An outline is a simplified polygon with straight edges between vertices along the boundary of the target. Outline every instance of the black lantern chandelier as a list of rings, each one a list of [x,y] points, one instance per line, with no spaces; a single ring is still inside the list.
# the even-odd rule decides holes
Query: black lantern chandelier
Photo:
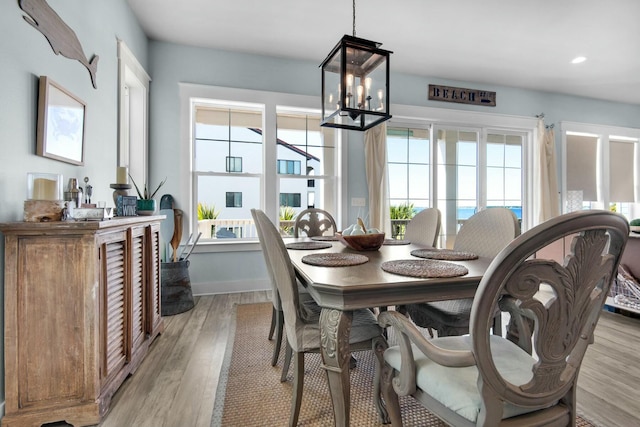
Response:
[[[364,131],[393,117],[389,113],[389,57],[392,52],[378,48],[382,44],[356,37],[355,24],[355,0],[353,0],[353,36],[345,35],[333,49],[321,65],[322,71],[322,126]]]

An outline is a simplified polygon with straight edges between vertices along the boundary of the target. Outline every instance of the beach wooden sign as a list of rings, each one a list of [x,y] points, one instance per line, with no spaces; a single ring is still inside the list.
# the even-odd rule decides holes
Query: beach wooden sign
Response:
[[[454,87],[429,84],[428,95],[429,100],[467,104],[489,106],[496,106],[496,92],[482,90]]]

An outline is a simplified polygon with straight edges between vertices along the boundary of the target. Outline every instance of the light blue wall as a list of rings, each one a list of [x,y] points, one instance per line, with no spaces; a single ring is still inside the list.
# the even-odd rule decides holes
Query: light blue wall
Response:
[[[150,114],[150,163],[151,183],[168,176],[163,192],[177,194],[189,178],[188,172],[180,169],[180,136],[178,82],[184,82],[319,96],[320,90],[318,64],[328,52],[317,52],[318,62],[298,61],[188,47],[158,42],[148,42],[124,0],[68,0],[50,3],[76,33],[87,55],[99,54],[98,89],[92,89],[87,70],[77,62],[54,54],[42,34],[26,23],[16,1],[0,1],[0,55],[2,62],[0,69],[0,221],[22,220],[27,171],[61,173],[65,178],[90,176],[95,200],[111,200],[109,185],[115,178],[117,146],[117,76],[116,37],[123,40],[152,77]],[[563,120],[640,128],[640,107],[518,89],[395,74],[391,77],[393,102],[400,104],[485,111],[487,108],[429,102],[426,95],[428,83],[479,88],[498,91],[498,106],[490,112],[529,116],[544,112],[549,123]],[[37,82],[40,75],[47,75],[87,103],[86,154],[84,166],[76,166],[36,156]],[[192,255],[191,279],[195,289],[211,283],[237,284],[236,290],[265,283],[266,275],[261,255],[258,251]],[[349,136],[348,194],[358,197],[366,195],[362,149],[362,134],[353,131]],[[0,241],[0,289],[4,288],[4,244]],[[353,219],[358,212],[351,208],[348,219]],[[470,70],[469,81],[474,81]]]
[[[26,195],[26,173],[39,172],[63,174],[65,182],[72,176],[81,180],[88,175],[94,190],[94,200],[112,201],[112,191],[108,185],[115,181],[117,156],[117,38],[122,39],[142,64],[147,65],[147,39],[125,0],[72,0],[49,2],[78,37],[87,56],[99,55],[97,79],[98,89],[92,87],[88,72],[79,62],[55,55],[44,36],[22,18],[23,13],[16,0],[0,1],[0,57],[2,61],[0,74],[0,222],[19,221],[23,220],[23,205]],[[78,166],[35,156],[38,95],[38,78],[45,74],[84,101],[87,105],[85,166]],[[0,242],[0,286],[2,298],[0,310],[4,307],[4,238]],[[4,380],[0,384],[0,402],[4,402]],[[4,357],[0,362],[1,377],[4,378]],[[0,314],[0,323],[5,317]]]
[[[151,103],[151,180],[156,181],[168,175],[168,181],[163,190],[177,195],[181,188],[188,188],[189,173],[178,166],[186,163],[181,157],[180,140],[180,128],[179,83],[192,83],[217,86],[262,90],[320,96],[320,72],[318,65],[327,52],[317,52],[318,62],[298,61],[185,46],[152,41],[149,50],[150,71],[152,76]],[[443,80],[393,73],[391,83],[393,103],[399,104],[479,111],[532,117],[544,111],[546,124],[570,121],[640,128],[640,105],[625,105],[568,96],[474,83]],[[266,286],[266,275],[261,254],[255,250],[226,253],[195,253],[191,258],[190,277],[195,290],[213,289],[219,291],[240,290],[257,286]],[[437,84],[485,89],[497,92],[497,107],[492,108],[427,101],[427,84]],[[350,132],[348,138],[348,197],[367,197],[364,168],[362,134],[358,132]],[[347,223],[354,220],[359,208],[350,208]],[[473,81],[472,70],[468,80]],[[393,70],[393,55],[391,65]]]

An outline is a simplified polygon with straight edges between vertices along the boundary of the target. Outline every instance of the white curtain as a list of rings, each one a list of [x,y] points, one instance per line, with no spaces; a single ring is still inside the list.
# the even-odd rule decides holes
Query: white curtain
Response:
[[[537,167],[536,180],[534,187],[534,192],[536,196],[537,223],[541,223],[560,214],[559,203],[558,198],[559,194],[558,190],[556,158],[555,141],[555,134],[552,128],[546,128],[543,119],[539,119],[536,152],[536,163]]]
[[[388,200],[388,189],[386,147],[386,124],[383,123],[365,131],[364,141],[365,164],[369,202],[369,213],[368,226],[377,228],[385,232],[390,238],[391,234],[391,227]]]

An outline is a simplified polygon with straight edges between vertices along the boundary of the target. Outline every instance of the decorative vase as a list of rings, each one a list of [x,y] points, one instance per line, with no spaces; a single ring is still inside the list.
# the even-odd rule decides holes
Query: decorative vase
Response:
[[[202,234],[201,238],[206,239],[210,239],[214,237],[215,237],[215,232],[212,230],[215,230],[214,221],[215,220],[209,219],[205,219],[203,220],[199,220],[198,223],[198,229]]]
[[[138,215],[144,215],[146,216],[155,214],[156,208],[156,199],[137,199],[137,211]]]

